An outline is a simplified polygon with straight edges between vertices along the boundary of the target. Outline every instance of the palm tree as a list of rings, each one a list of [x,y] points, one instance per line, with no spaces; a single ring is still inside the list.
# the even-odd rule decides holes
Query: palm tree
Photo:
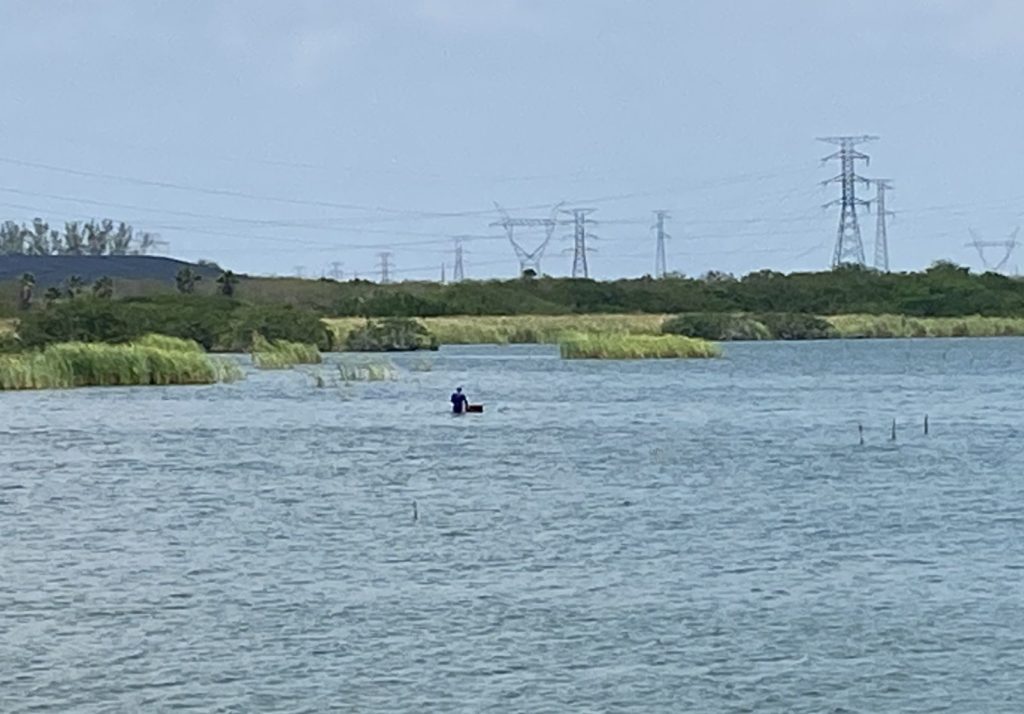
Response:
[[[46,305],[50,306],[59,301],[63,297],[63,293],[59,288],[50,286],[44,293],[44,300]]]
[[[110,277],[104,276],[95,281],[92,287],[92,292],[94,297],[102,299],[112,299],[114,286],[113,281]]]
[[[235,291],[235,286],[239,283],[238,278],[231,270],[226,270],[218,277],[216,282],[220,285],[220,291],[222,295],[229,297],[233,296]]]
[[[36,283],[35,276],[31,273],[26,272],[22,275],[20,280],[19,303],[20,310],[30,310],[33,297],[33,291]]]
[[[202,276],[194,272],[191,268],[186,266],[182,268],[177,272],[175,280],[178,291],[183,294],[192,294],[198,281],[202,280]]]
[[[67,297],[72,298],[73,299],[81,293],[85,286],[85,282],[79,275],[71,275],[65,281],[65,290]]]

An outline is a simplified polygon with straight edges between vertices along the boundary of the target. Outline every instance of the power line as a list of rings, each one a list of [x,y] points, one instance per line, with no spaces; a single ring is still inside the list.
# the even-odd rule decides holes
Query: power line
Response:
[[[383,251],[378,254],[380,271],[380,284],[387,284],[391,282],[390,278],[391,272],[391,253],[387,251]]]
[[[856,198],[856,183],[868,184],[869,180],[856,174],[855,161],[862,160],[869,164],[869,156],[856,150],[857,145],[877,139],[874,135],[825,137],[818,140],[839,146],[838,152],[824,158],[823,161],[840,160],[841,173],[823,184],[841,183],[842,189],[841,198],[828,203],[826,207],[840,205],[840,215],[835,248],[832,263],[833,269],[845,264],[866,265],[865,255],[858,220],[857,209],[862,206],[867,207],[869,202]]]
[[[454,239],[455,243],[455,258],[453,276],[453,282],[462,282],[464,279],[463,248],[461,239],[457,237]]]
[[[988,270],[994,272],[1000,272],[1006,267],[1013,253],[1018,246],[1017,238],[1020,228],[1018,227],[1011,234],[1008,240],[1004,241],[982,241],[973,228],[969,230],[973,240],[967,246],[973,246],[977,251],[984,267]],[[997,248],[1004,250],[1003,257],[993,266],[988,260],[985,253],[985,248]]]
[[[655,211],[656,222],[655,227],[657,232],[656,245],[655,270],[655,278],[664,278],[667,272],[665,242],[668,236],[665,231],[665,221],[669,216],[668,211],[664,210]]]
[[[574,278],[589,278],[589,272],[587,256],[588,250],[586,242],[588,236],[587,229],[587,224],[592,222],[586,217],[596,209],[588,208],[578,208],[572,210],[574,230],[573,239],[573,263],[571,275]]]
[[[499,204],[495,203],[496,208],[502,216],[502,220],[492,223],[491,226],[500,226],[504,228],[508,239],[519,261],[521,275],[530,269],[538,276],[541,272],[541,260],[558,224],[557,215],[560,209],[561,203],[555,205],[548,218],[513,218]],[[540,227],[544,229],[545,237],[542,243],[532,251],[528,251],[515,239],[515,231],[516,227]]]
[[[887,179],[874,179],[873,183],[876,189],[875,205],[876,215],[876,228],[874,262],[874,267],[883,272],[889,272],[889,256],[887,236],[887,228],[888,218],[895,215],[893,211],[888,211],[886,207],[886,191],[892,189],[892,181]]]

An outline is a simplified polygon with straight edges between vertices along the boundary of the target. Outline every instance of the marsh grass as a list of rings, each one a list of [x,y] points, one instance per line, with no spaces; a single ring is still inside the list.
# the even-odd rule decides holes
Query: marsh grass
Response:
[[[320,353],[316,345],[279,340],[272,341],[268,340],[258,333],[252,335],[251,353],[254,366],[261,369],[286,369],[299,364],[319,364],[322,360]]]
[[[144,347],[151,347],[171,351],[178,351],[204,353],[205,351],[201,345],[195,341],[158,334],[147,334],[135,341],[134,344]]]
[[[91,386],[129,386],[207,384],[238,379],[242,372],[232,363],[212,358],[200,351],[181,349],[168,349],[140,344],[61,343],[48,346],[42,350],[0,355],[0,390],[72,388]]]
[[[671,335],[616,335],[579,333],[567,335],[559,342],[561,358],[566,359],[631,359],[712,358],[721,356],[721,349],[717,344],[700,339]]]
[[[1024,318],[1008,317],[987,317],[976,315],[961,317],[911,317],[900,315],[879,315],[851,314],[825,317],[841,338],[889,338],[970,337],[1024,336]]]
[[[389,381],[397,378],[397,370],[392,362],[385,360],[345,360],[338,364],[338,378],[344,383],[363,381]]]

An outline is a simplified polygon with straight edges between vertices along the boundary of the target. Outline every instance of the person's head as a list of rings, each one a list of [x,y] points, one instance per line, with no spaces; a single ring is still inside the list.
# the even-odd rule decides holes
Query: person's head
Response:
[[[456,388],[456,392],[459,393],[463,392],[462,391],[462,387],[460,386]]]

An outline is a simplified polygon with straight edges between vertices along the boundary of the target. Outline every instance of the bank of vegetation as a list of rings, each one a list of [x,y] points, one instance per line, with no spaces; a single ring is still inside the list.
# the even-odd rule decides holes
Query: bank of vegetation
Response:
[[[17,321],[18,345],[29,348],[70,341],[124,343],[155,332],[198,342],[208,352],[250,352],[254,333],[268,340],[315,345],[318,350],[387,351],[436,348],[440,344],[559,343],[569,333],[620,335],[673,335],[717,341],[776,339],[827,339],[841,337],[900,337],[1024,335],[1024,281],[993,274],[978,275],[946,262],[918,273],[888,274],[853,268],[817,273],[782,274],[764,270],[740,278],[714,273],[698,278],[631,279],[607,282],[546,278],[440,284],[415,282],[381,285],[359,280],[348,281],[248,278],[224,271],[219,278],[205,281],[183,269],[167,293],[142,296],[118,282],[114,291],[106,280],[82,286],[70,280],[50,297],[34,294],[29,278],[0,290],[9,300],[0,309]],[[11,334],[0,321],[0,349],[10,349]]]
[[[157,336],[143,338],[134,343],[113,344],[72,342],[51,344],[43,348],[0,354],[0,390],[53,389],[98,386],[196,385],[232,380],[240,377],[240,369],[231,362],[208,355],[195,343]]]

